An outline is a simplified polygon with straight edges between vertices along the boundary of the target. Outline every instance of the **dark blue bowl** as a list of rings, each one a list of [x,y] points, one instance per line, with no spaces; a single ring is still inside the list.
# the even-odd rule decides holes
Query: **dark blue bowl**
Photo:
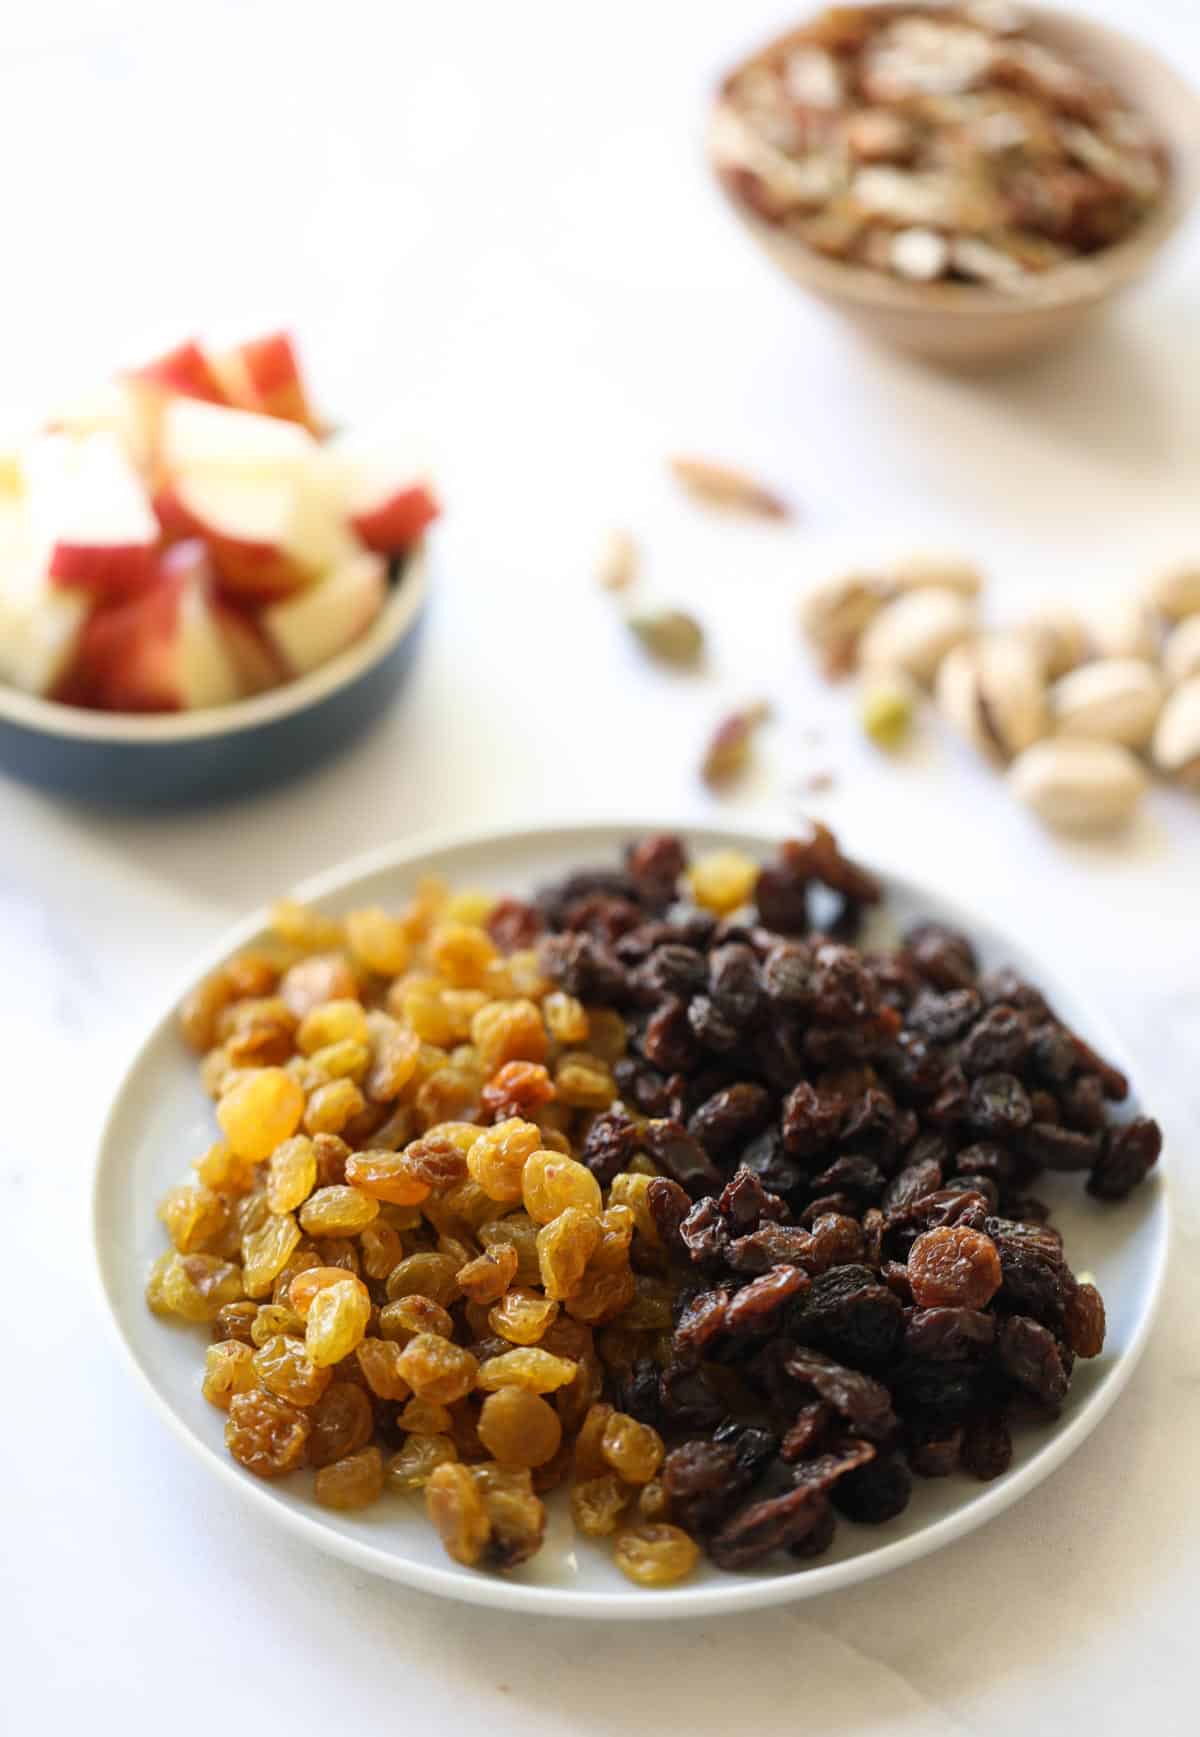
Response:
[[[103,713],[37,698],[0,685],[0,767],[18,778],[72,798],[123,807],[180,806],[248,794],[305,773],[342,750],[384,709],[406,672],[417,642],[427,587],[424,549],[408,557],[377,620],[363,637],[326,664],[293,682],[231,705],[184,713],[145,715]]]

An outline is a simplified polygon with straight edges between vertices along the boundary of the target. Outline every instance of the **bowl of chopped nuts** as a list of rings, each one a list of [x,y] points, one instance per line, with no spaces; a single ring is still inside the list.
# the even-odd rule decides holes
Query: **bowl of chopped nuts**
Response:
[[[411,842],[336,869],[231,933],[156,1018],[125,1075],[100,1142],[92,1221],[104,1298],[137,1383],[181,1441],[254,1508],[320,1549],[429,1593],[536,1614],[633,1619],[732,1612],[832,1591],[916,1559],[996,1517],[1069,1457],[1117,1398],[1145,1345],[1164,1268],[1168,1224],[1158,1126],[1136,1102],[1118,1049],[1087,1002],[1056,984],[1024,947],[932,890],[852,861],[821,825],[787,841],[706,827],[672,835],[626,822]]]
[[[1192,205],[1200,182],[1200,98],[1158,54],[1106,26],[1050,8],[980,4],[930,8],[893,3],[832,9],[778,38],[737,66],[722,82],[709,129],[709,161],[735,212],[771,259],[800,285],[872,338],[937,362],[964,367],[997,363],[1050,346],[1144,275]]]

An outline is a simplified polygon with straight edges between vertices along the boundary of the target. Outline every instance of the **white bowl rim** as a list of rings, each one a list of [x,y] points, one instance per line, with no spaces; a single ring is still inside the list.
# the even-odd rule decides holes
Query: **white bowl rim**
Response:
[[[1154,119],[1170,158],[1170,172],[1162,200],[1137,227],[1118,243],[1050,269],[1018,297],[984,284],[937,282],[927,284],[911,283],[863,265],[824,256],[785,229],[769,223],[730,190],[717,173],[717,185],[734,212],[768,249],[785,250],[803,260],[814,291],[870,306],[921,314],[975,314],[998,320],[1020,320],[1034,313],[1097,301],[1134,281],[1188,217],[1200,191],[1200,94],[1153,46],[1109,24],[1081,13],[1022,0],[1019,9],[1035,37],[1039,26],[1078,32],[1116,56],[1135,57],[1173,88],[1177,101],[1192,108],[1191,127],[1168,135],[1159,116]],[[722,81],[757,59],[788,33],[777,33],[754,52],[741,58]],[[710,117],[710,127],[723,103],[719,92]],[[887,4],[890,0],[867,0],[872,4]]]
[[[668,1619],[745,1611],[816,1596],[874,1578],[940,1549],[990,1522],[1058,1469],[1102,1420],[1126,1386],[1142,1356],[1161,1302],[1170,1238],[1170,1197],[1163,1165],[1158,1166],[1159,1214],[1145,1308],[1123,1355],[1075,1415],[1014,1471],[974,1496],[967,1507],[930,1523],[913,1535],[861,1555],[792,1575],[728,1580],[692,1588],[585,1593],[517,1583],[483,1572],[471,1574],[405,1561],[366,1541],[346,1536],[274,1499],[271,1486],[250,1476],[196,1435],[158,1390],[124,1334],[107,1287],[100,1224],[102,1185],[115,1126],[140,1065],[190,987],[235,951],[253,942],[267,925],[268,912],[262,908],[232,927],[190,967],[150,1022],[147,1033],[127,1062],[102,1123],[95,1149],[90,1210],[92,1273],[111,1335],[153,1408],[192,1452],[245,1500],[305,1541],[360,1568],[421,1591],[480,1606],[583,1619],[633,1620]],[[732,845],[769,845],[788,835],[787,825],[749,817],[743,826],[692,816],[584,817],[565,822],[435,830],[361,853],[300,883],[293,892],[302,902],[317,903],[376,873],[422,864],[428,858],[463,848],[532,842],[547,836],[577,835],[582,845],[595,834],[641,836],[650,831],[699,832]],[[919,883],[859,858],[888,885],[934,898],[949,922],[1004,938],[992,921],[934,883]],[[1123,1043],[1102,1018],[1090,1013],[1088,1036],[1126,1072],[1129,1066]],[[1055,973],[1042,974],[1052,997],[1059,986]]]
[[[183,712],[155,714],[109,713],[47,700],[0,682],[0,722],[9,722],[46,736],[98,744],[138,746],[191,742],[237,734],[273,724],[305,710],[356,679],[385,658],[412,626],[429,588],[427,551],[423,540],[406,556],[398,583],[391,585],[382,609],[365,634],[316,669],[262,693],[224,705]]]

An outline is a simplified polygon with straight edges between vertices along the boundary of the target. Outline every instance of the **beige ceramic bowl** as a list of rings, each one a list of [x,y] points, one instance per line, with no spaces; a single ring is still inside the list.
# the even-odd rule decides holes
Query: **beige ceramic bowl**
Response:
[[[797,283],[873,339],[939,363],[963,367],[992,365],[1048,346],[1078,329],[1089,317],[1147,272],[1161,248],[1186,216],[1200,189],[1200,98],[1158,55],[1134,40],[1097,22],[1043,6],[1022,8],[1028,33],[1106,79],[1136,108],[1149,115],[1170,154],[1171,174],[1165,199],[1129,238],[1099,253],[1049,271],[1019,300],[986,286],[944,283],[908,284],[875,270],[826,258],[757,215],[719,182],[744,225],[769,255]]]

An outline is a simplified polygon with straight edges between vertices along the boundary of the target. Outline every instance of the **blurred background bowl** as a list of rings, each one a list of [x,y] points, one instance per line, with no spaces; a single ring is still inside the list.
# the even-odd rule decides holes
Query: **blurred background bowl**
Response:
[[[1025,33],[1107,80],[1154,125],[1171,159],[1165,198],[1126,239],[1085,258],[1051,269],[1020,299],[989,287],[958,283],[909,284],[872,268],[830,259],[755,213],[717,177],[720,187],[748,232],[791,279],[872,339],[941,364],[963,367],[994,365],[1045,348],[1078,330],[1094,313],[1147,273],[1165,243],[1185,218],[1200,192],[1200,97],[1155,51],[1106,25],[1049,7],[1021,7]],[[717,165],[711,136],[708,157],[715,171]],[[770,51],[773,43],[749,58],[743,66]]]
[[[96,803],[143,808],[176,806],[247,794],[303,774],[342,750],[382,712],[406,672],[415,648],[427,587],[427,552],[421,544],[406,558],[375,621],[360,639],[310,673],[256,696],[225,706],[165,714],[107,713],[41,699],[0,684],[0,767],[17,777],[62,794]]]

